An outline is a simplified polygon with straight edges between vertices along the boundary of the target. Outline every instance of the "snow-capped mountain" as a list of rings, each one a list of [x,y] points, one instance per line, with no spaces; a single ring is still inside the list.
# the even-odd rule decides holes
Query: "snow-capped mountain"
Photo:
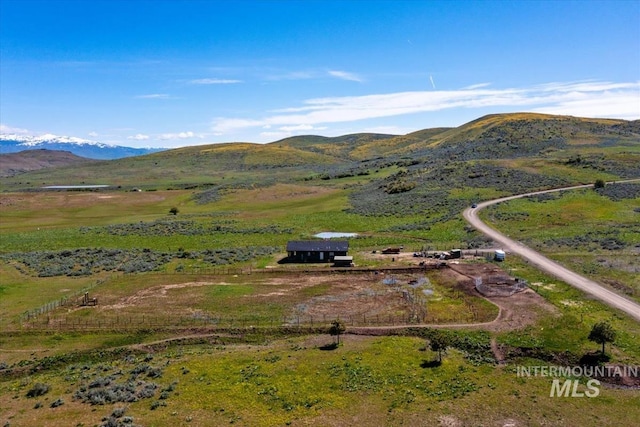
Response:
[[[26,150],[41,149],[68,151],[78,156],[94,159],[107,160],[141,155],[164,150],[159,148],[136,148],[106,144],[99,142],[75,137],[59,136],[51,134],[47,134],[39,136],[30,136],[18,134],[0,134],[0,154],[4,154],[13,153]]]

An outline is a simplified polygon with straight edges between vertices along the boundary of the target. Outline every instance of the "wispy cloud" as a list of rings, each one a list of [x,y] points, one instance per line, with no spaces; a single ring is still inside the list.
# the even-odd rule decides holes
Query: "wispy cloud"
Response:
[[[242,83],[242,80],[232,79],[205,78],[200,79],[195,79],[190,81],[189,84],[202,85],[214,85],[235,84]]]
[[[492,84],[490,83],[477,83],[479,84],[474,84],[466,87],[462,89],[468,90],[471,90],[478,89],[490,86]]]
[[[328,128],[324,126],[314,126],[306,124],[299,124],[301,125],[287,126],[282,126],[274,130],[267,130],[260,133],[260,136],[264,138],[276,139],[280,139],[288,137],[295,135],[299,135],[305,133],[315,132],[322,131]],[[266,129],[271,129],[271,126],[267,125],[263,127]]]
[[[30,131],[26,129],[9,126],[4,124],[0,124],[0,133],[14,134],[27,135],[31,133]]]
[[[501,108],[589,117],[606,117],[626,119],[640,119],[640,82],[617,83],[601,81],[581,81],[579,82],[560,82],[520,88],[491,89],[484,83],[457,90],[437,90],[402,92],[359,96],[315,98],[304,101],[303,105],[271,111],[271,114],[259,119],[249,118],[218,118],[213,121],[212,130],[222,134],[246,128],[270,126],[279,127],[312,126],[323,124],[354,121],[377,118],[461,108],[465,109],[488,108],[497,109]]]
[[[365,81],[361,77],[354,73],[343,71],[335,70],[331,70],[327,72],[331,76],[340,79],[350,81],[361,82]]]
[[[186,131],[188,132],[171,133],[167,133],[161,134],[157,139],[164,140],[188,139],[193,138],[201,138],[202,136],[190,131]]]
[[[267,80],[274,81],[297,80],[307,80],[311,79],[318,78],[320,74],[316,71],[304,70],[306,71],[294,71],[277,73],[271,73],[264,78]]]
[[[315,69],[313,70],[306,70],[292,71],[277,73],[272,73],[264,78],[267,80],[275,81],[294,80],[326,79],[327,77],[350,81],[360,82],[364,82],[364,79],[360,76],[354,73],[340,70],[329,70]]]
[[[299,124],[301,125],[287,126],[283,126],[279,128],[282,131],[289,132],[308,131],[323,130],[327,128],[325,127],[319,127],[306,124]]]
[[[137,135],[129,136],[126,138],[130,140],[135,140],[140,141],[147,140],[151,137],[149,135],[141,134],[135,134]]]
[[[140,95],[134,97],[137,99],[169,99],[170,97],[170,95],[166,94],[146,94],[144,95]]]
[[[218,135],[222,135],[228,132],[234,131],[238,129],[242,129],[254,127],[263,127],[268,125],[267,121],[263,120],[240,119],[236,118],[227,118],[221,117],[214,119],[212,130]]]

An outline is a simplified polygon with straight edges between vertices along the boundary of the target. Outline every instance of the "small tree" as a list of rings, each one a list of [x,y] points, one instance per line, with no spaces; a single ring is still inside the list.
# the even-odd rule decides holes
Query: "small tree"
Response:
[[[330,327],[329,330],[330,335],[335,336],[336,338],[336,344],[339,345],[340,343],[340,336],[346,329],[343,323],[338,319],[337,319],[332,322]]]
[[[597,189],[606,187],[605,186],[605,181],[601,179],[597,179],[594,184],[594,188]]]
[[[450,338],[445,332],[438,330],[434,330],[429,339],[429,345],[431,350],[438,353],[438,362],[442,362],[442,355],[447,349],[451,344]]]
[[[169,213],[173,215],[177,215],[179,213],[179,209],[176,207],[172,207],[169,211]]]
[[[616,338],[616,332],[610,324],[606,321],[602,321],[595,324],[592,328],[588,337],[589,340],[597,343],[602,344],[602,355],[606,354],[605,353],[605,344],[609,342],[613,343]]]

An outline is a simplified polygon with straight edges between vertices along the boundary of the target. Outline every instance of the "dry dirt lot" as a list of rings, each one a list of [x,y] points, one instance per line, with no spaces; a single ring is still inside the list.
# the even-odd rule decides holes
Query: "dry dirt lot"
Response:
[[[507,297],[483,296],[475,288],[473,278],[506,275],[498,265],[489,262],[448,262],[448,267],[428,271],[396,272],[382,269],[365,272],[329,272],[325,270],[317,273],[297,271],[237,277],[232,281],[228,277],[214,276],[203,280],[155,285],[121,297],[102,296],[99,307],[83,308],[79,310],[94,310],[95,317],[110,316],[117,312],[122,316],[132,313],[155,313],[160,306],[173,316],[208,316],[213,317],[233,314],[233,306],[249,307],[244,311],[268,316],[262,307],[278,305],[285,308],[285,321],[289,323],[328,322],[337,318],[343,319],[349,326],[399,326],[411,319],[410,324],[441,325],[449,327],[473,327],[496,331],[518,329],[534,323],[540,316],[554,314],[554,308],[530,288]],[[415,317],[416,306],[423,302],[433,307],[444,302],[424,296],[417,284],[426,282],[426,289],[431,284],[452,289],[453,298],[464,300],[463,304],[451,305],[451,311],[460,310],[459,316],[453,312],[449,318]],[[469,302],[484,298],[499,307],[499,314],[494,320],[482,316],[474,321],[467,311],[471,310]],[[215,291],[224,292],[223,287],[245,283],[251,284],[251,292],[232,296],[219,303]],[[397,265],[401,262],[417,264],[417,260],[410,255],[400,254]]]

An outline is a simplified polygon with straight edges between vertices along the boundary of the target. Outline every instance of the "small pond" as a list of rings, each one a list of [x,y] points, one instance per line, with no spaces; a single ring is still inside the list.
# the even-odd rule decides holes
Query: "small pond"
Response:
[[[335,238],[343,238],[356,237],[357,233],[332,232],[320,232],[322,233],[315,234],[314,237],[326,239]]]
[[[41,187],[44,189],[87,189],[106,188],[110,186],[111,185],[105,185],[99,184],[101,185],[56,185]]]

